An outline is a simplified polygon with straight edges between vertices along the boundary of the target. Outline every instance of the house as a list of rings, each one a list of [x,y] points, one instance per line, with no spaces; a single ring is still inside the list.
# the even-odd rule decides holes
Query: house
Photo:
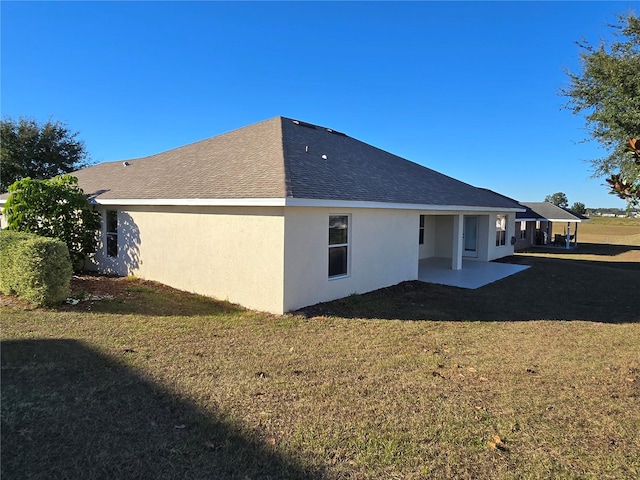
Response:
[[[257,310],[279,313],[420,278],[419,269],[429,269],[428,259],[445,259],[448,270],[460,270],[469,259],[485,263],[514,253],[516,213],[523,210],[517,202],[487,190],[477,188],[367,144],[331,129],[280,116],[231,132],[145,158],[99,164],[73,173],[103,218],[101,248],[89,261],[88,268],[102,272],[154,280],[180,289],[227,300]]]
[[[552,245],[565,248],[577,247],[578,237],[578,223],[589,221],[588,217],[575,213],[557,206],[549,202],[520,202],[526,211],[517,213],[515,233],[516,237],[515,250],[519,251],[537,245]],[[553,222],[566,224],[563,234],[553,233]]]

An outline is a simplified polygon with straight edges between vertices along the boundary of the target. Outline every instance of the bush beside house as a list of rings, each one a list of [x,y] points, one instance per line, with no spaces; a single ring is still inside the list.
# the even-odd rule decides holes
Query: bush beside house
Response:
[[[63,302],[69,296],[71,275],[73,271],[71,260],[68,249],[64,242],[57,239],[43,237],[27,233],[4,230],[0,232],[0,292],[7,294],[13,294],[38,306],[55,304]]]

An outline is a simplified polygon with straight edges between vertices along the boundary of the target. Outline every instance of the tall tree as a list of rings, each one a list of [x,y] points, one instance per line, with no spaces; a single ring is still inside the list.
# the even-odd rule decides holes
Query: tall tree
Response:
[[[33,119],[21,118],[17,121],[7,117],[0,122],[0,191],[5,192],[10,184],[23,178],[44,179],[71,172],[87,165],[86,161],[88,156],[83,142],[77,139],[78,132],[71,132],[66,125],[58,121],[54,122],[50,120],[42,125]]]
[[[59,239],[66,243],[74,265],[74,269],[79,270],[83,268],[86,255],[95,252],[99,240],[98,236],[101,222],[99,215],[89,203],[76,178],[70,175],[60,175],[52,179],[38,180],[26,178],[14,182],[8,189],[9,195],[3,211],[6,216],[9,230],[20,231]]]
[[[569,98],[566,106],[575,114],[580,114],[584,116],[590,137],[600,143],[608,153],[607,157],[591,160],[595,177],[608,176],[607,181],[612,193],[637,205],[640,199],[640,160],[637,155],[629,146],[635,148],[636,140],[640,138],[640,18],[631,13],[625,15],[619,15],[617,23],[611,26],[615,39],[609,44],[603,41],[596,47],[585,41],[577,43],[581,49],[581,71],[577,73],[567,72],[570,82],[569,86],[560,92]]]
[[[544,200],[546,202],[554,203],[553,204],[562,208],[568,208],[568,200],[566,195],[562,192],[557,192],[551,195],[547,195]]]
[[[586,207],[584,203],[580,202],[574,202],[570,209],[573,212],[578,214],[583,215],[586,213]]]

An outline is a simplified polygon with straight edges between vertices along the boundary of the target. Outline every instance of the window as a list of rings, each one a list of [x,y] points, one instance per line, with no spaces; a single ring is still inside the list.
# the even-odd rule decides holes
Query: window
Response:
[[[520,239],[526,239],[527,233],[527,225],[526,227],[527,222],[525,221],[521,221],[520,224]]]
[[[502,246],[506,245],[506,221],[507,217],[504,215],[497,215],[496,224],[496,246]]]
[[[424,244],[424,240],[425,220],[425,215],[420,215],[419,224],[419,245],[423,245]]]
[[[106,215],[106,252],[109,257],[118,257],[118,212],[111,210],[107,210]]]
[[[348,272],[348,242],[349,238],[348,231],[348,225],[349,217],[346,215],[331,215],[329,218],[329,244],[328,267],[328,274],[329,278],[342,276],[346,276]]]

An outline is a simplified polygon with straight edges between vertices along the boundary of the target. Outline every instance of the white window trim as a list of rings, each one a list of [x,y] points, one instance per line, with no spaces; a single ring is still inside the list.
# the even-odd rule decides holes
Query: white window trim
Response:
[[[105,255],[109,258],[118,258],[119,248],[119,235],[118,231],[119,223],[119,214],[118,210],[105,210]],[[115,235],[116,247],[116,255],[110,255],[108,245],[109,247],[109,239],[110,235]],[[116,231],[109,231],[109,212],[115,212],[116,220]]]
[[[508,220],[508,215],[497,214],[496,219],[496,229],[495,227],[496,235],[496,248],[505,247],[507,246],[507,242]],[[497,235],[500,231],[500,233],[504,232],[504,243],[502,243],[502,239],[500,239],[500,243],[498,243]],[[498,226],[498,222],[502,217],[504,220],[504,229],[502,225]]]
[[[332,276],[329,276],[327,270],[328,280],[330,281],[342,279],[350,277],[351,273],[351,237],[352,225],[351,214],[345,213],[330,213],[328,216],[329,223],[331,217],[338,216],[347,217],[347,243],[341,244],[329,244],[329,240],[327,243],[328,246],[327,251],[327,255],[329,255],[329,250],[332,248],[343,247],[347,247],[347,260],[346,273]],[[328,234],[328,228],[327,231]]]

